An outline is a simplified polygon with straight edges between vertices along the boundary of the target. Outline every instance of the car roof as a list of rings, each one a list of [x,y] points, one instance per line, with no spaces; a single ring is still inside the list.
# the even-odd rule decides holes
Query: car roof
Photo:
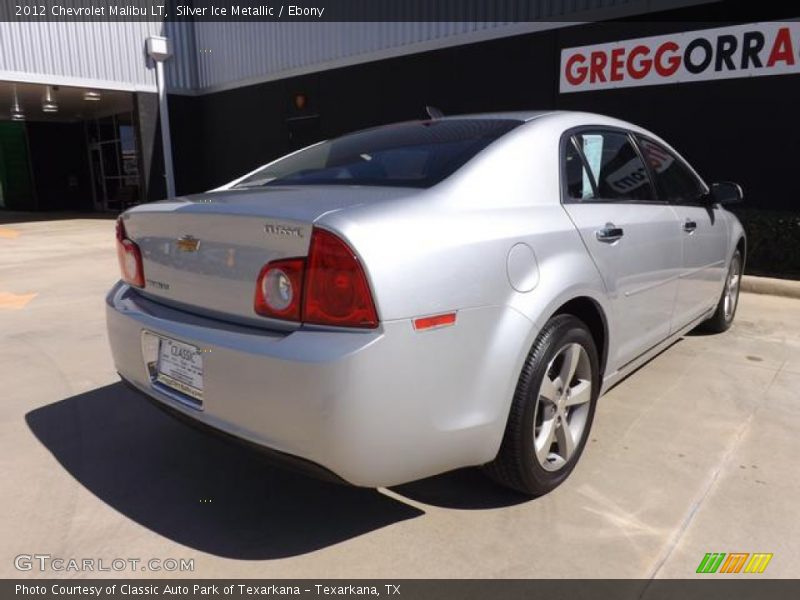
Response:
[[[656,134],[638,125],[611,116],[583,111],[549,110],[551,111],[518,111],[483,113],[456,115],[441,117],[442,120],[455,119],[501,119],[516,120],[522,123],[529,123],[537,121],[552,123],[568,128],[587,125],[606,126],[617,127],[649,136],[668,147],[674,152],[675,150],[664,140]]]
[[[564,130],[582,126],[616,127],[646,136],[661,144],[671,152],[678,156],[697,178],[704,182],[703,178],[694,169],[672,145],[655,133],[636,124],[603,114],[580,111],[550,110],[552,111],[522,111],[483,113],[446,116],[441,119],[504,119],[517,120],[523,123],[528,123],[538,121],[545,124],[554,124],[557,129]]]
[[[472,119],[495,119],[516,120],[524,122],[530,121],[543,116],[552,114],[564,111],[508,111],[504,112],[476,113],[453,115],[447,115],[439,118],[439,120]]]
[[[607,115],[582,111],[548,110],[546,111],[516,111],[481,113],[475,113],[443,116],[439,120],[476,119],[497,119],[516,120],[522,122],[529,122],[546,117],[548,121],[562,119],[573,124],[577,121],[584,121],[588,124],[607,125],[615,125],[634,130],[647,131],[639,126]]]

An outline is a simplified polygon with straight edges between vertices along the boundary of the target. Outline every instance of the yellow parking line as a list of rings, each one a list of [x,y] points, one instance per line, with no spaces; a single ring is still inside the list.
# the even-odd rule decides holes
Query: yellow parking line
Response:
[[[6,228],[0,228],[0,238],[14,239],[18,237],[21,233],[17,230]]]
[[[7,292],[0,292],[0,309],[7,309],[18,310],[23,308],[38,295],[38,293],[20,294],[15,294]]]

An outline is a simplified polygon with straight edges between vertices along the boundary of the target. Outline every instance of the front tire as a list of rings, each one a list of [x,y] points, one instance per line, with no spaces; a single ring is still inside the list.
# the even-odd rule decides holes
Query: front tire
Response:
[[[722,293],[715,312],[713,316],[699,326],[699,329],[711,333],[721,333],[728,330],[731,326],[733,322],[738,304],[740,285],[742,270],[742,257],[741,253],[738,249],[732,257]]]
[[[572,315],[557,315],[548,322],[538,336],[524,364],[513,399],[504,437],[498,454],[493,462],[485,466],[486,473],[499,483],[528,495],[539,496],[548,493],[563,482],[574,468],[585,446],[593,419],[601,382],[597,349],[590,332],[584,323]]]

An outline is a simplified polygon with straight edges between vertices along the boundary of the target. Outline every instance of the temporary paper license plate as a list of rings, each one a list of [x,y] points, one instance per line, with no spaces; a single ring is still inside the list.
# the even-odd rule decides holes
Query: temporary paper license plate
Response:
[[[203,396],[203,360],[201,350],[195,346],[167,338],[160,338],[159,351],[156,380],[162,384],[202,402]]]

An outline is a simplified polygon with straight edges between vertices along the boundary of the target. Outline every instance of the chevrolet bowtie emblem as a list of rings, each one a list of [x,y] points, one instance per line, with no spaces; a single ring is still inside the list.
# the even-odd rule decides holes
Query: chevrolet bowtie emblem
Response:
[[[199,249],[200,241],[196,238],[190,235],[185,235],[177,240],[177,248],[182,251],[187,252],[194,252]]]

